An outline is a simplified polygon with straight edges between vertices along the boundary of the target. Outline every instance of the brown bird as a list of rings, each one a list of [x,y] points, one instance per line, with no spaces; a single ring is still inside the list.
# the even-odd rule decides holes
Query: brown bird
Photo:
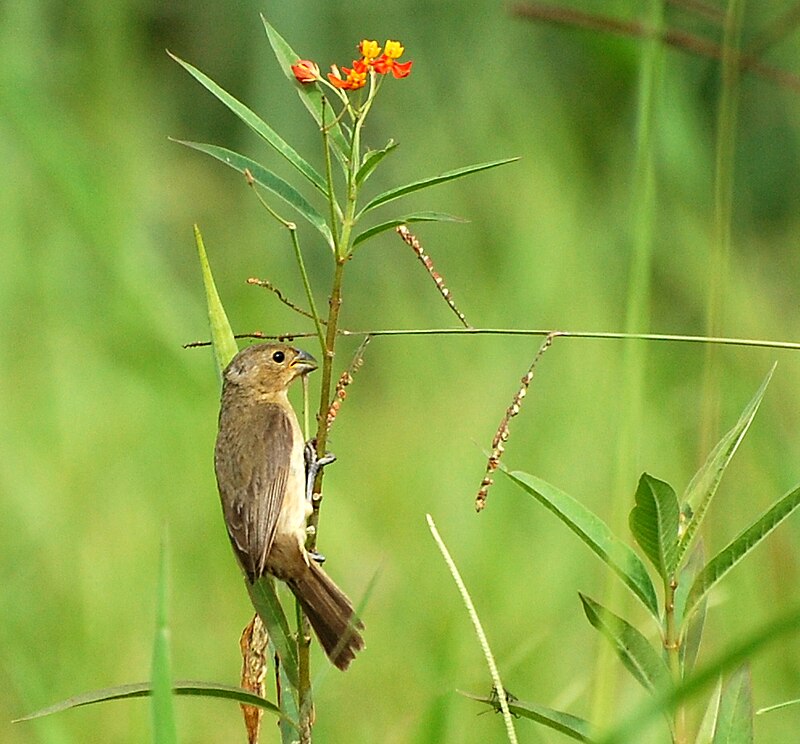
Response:
[[[287,583],[309,620],[323,648],[333,664],[344,671],[364,644],[358,629],[363,628],[348,597],[340,590],[305,548],[307,519],[311,511],[306,485],[329,458],[318,459],[313,449],[307,478],[303,436],[295,413],[288,399],[287,390],[293,380],[318,368],[314,358],[305,352],[285,344],[255,344],[239,352],[224,371],[219,426],[215,452],[215,470],[226,525],[234,551],[251,584],[267,573]]]

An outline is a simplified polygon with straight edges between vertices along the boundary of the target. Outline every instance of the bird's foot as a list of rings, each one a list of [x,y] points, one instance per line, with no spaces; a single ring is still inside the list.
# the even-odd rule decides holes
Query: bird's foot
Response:
[[[306,496],[308,501],[312,501],[314,483],[318,473],[324,467],[332,463],[336,460],[336,456],[331,453],[326,453],[320,458],[316,448],[316,440],[312,439],[305,444],[304,453],[306,472]]]

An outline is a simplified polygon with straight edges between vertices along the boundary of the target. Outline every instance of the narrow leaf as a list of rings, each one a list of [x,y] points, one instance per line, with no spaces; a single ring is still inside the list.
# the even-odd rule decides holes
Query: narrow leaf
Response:
[[[420,190],[452,180],[513,162],[520,159],[516,157],[467,166],[432,177],[413,182],[382,193],[370,200],[361,210],[358,217],[375,208],[391,201]]]
[[[298,690],[299,682],[297,649],[288,622],[275,590],[274,581],[268,576],[264,576],[253,584],[248,581],[245,582],[253,604],[268,631],[271,642],[275,648],[294,691]]]
[[[409,224],[417,222],[451,222],[462,223],[467,221],[463,219],[443,212],[423,211],[408,214],[376,225],[364,231],[355,237],[353,244],[353,248],[379,234],[397,227],[404,224]]]
[[[89,692],[74,696],[16,719],[14,722],[28,721],[82,706],[117,700],[146,697],[152,694],[151,683],[132,683]],[[172,687],[174,694],[182,696],[194,696],[232,700],[240,704],[246,704],[260,707],[274,713],[281,713],[274,703],[234,686],[198,681],[176,681]]]
[[[684,622],[691,614],[697,605],[716,583],[717,583],[757,545],[768,535],[800,505],[800,486],[796,486],[793,490],[786,494],[749,527],[740,534],[708,563],[695,580],[687,598]]]
[[[592,626],[602,632],[611,643],[623,664],[639,683],[649,692],[653,692],[669,683],[670,677],[662,656],[639,631],[624,619],[616,615],[587,596],[579,593],[585,614]]]
[[[322,126],[323,95],[318,85],[303,85],[297,82],[290,67],[305,57],[296,53],[262,14],[261,19],[266,31],[268,39],[281,69],[287,78],[291,81],[303,104],[312,115],[318,126]],[[334,151],[339,159],[344,162],[349,149],[346,141],[338,124],[331,125],[331,117],[326,117],[331,141],[334,145]]]
[[[695,740],[695,744],[713,744],[713,738],[717,723],[722,687],[721,678],[716,686],[707,706]]]
[[[683,501],[689,505],[694,512],[686,527],[679,544],[677,558],[678,564],[692,545],[725,471],[757,412],[777,364],[773,364],[757,392],[745,408],[735,426],[727,432],[713,450],[704,464],[691,480],[684,495]]]
[[[669,484],[645,473],[641,476],[635,495],[635,505],[629,516],[629,525],[634,537],[661,577],[666,582],[674,572],[677,551],[679,516],[679,506],[675,492]]]
[[[357,186],[361,186],[369,177],[383,158],[397,147],[397,143],[390,139],[386,146],[378,150],[369,151],[365,154],[360,167],[355,176],[355,182]]]
[[[800,607],[795,607],[782,616],[758,629],[749,636],[733,645],[724,651],[715,659],[671,689],[660,692],[640,705],[629,715],[610,731],[597,739],[602,744],[619,744],[642,741],[641,734],[653,718],[673,710],[687,700],[718,680],[719,676],[749,661],[769,644],[782,641],[786,636],[800,632]]]
[[[752,682],[749,666],[746,664],[734,672],[724,688],[720,702],[718,718],[713,740],[713,744],[753,744],[753,717]]]
[[[194,229],[195,239],[204,283],[212,342],[218,372],[221,378],[222,372],[238,351],[238,347],[228,319],[216,288],[199,227],[195,224]]]
[[[509,710],[515,716],[532,720],[578,741],[591,744],[591,724],[586,720],[573,715],[533,703],[522,701],[512,697],[508,703]],[[471,699],[485,704],[496,710],[498,704],[496,698],[475,695],[463,692],[461,694]]]
[[[171,58],[177,62],[277,152],[289,162],[327,198],[327,187],[324,179],[315,169],[265,122],[249,108],[227,92],[207,76],[195,67],[169,52],[167,52]]]
[[[706,617],[707,601],[707,595],[701,601],[689,619],[684,631],[680,646],[681,663],[684,676],[692,671],[698,655]],[[697,543],[685,566],[681,569],[674,598],[675,610],[675,616],[678,627],[682,626],[686,607],[686,601],[690,587],[705,564],[705,557],[704,546],[702,540]]]
[[[170,648],[170,633],[168,623],[168,568],[166,538],[163,538],[161,548],[159,570],[156,631],[153,646],[151,677],[151,709],[153,740],[156,744],[177,744],[177,731],[173,705]]]
[[[208,154],[241,173],[248,170],[256,182],[280,198],[295,210],[321,233],[330,247],[334,247],[330,230],[323,216],[287,181],[253,160],[223,147],[207,144],[187,141],[175,140],[181,144],[204,153]]]
[[[629,546],[619,540],[602,520],[579,502],[564,492],[537,477],[519,471],[505,474],[533,496],[571,529],[576,535],[616,573],[648,610],[655,619],[659,619],[658,603],[654,587],[643,562]]]

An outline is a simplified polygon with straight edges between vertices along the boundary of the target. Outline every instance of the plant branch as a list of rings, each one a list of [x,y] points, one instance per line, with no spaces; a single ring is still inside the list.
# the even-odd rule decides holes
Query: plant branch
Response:
[[[627,339],[660,342],[703,343],[800,351],[800,342],[782,341],[766,339],[751,339],[732,337],[721,337],[675,334],[635,333],[591,331],[578,331],[543,329],[497,328],[479,328],[442,328],[354,330],[338,329],[336,334],[346,337],[391,337],[400,336],[477,335],[540,336],[544,337],[552,334],[554,337],[616,340]],[[316,333],[302,332],[294,332],[270,335],[258,332],[254,333],[235,334],[235,338],[252,338],[270,340],[290,341],[294,339],[314,337]],[[199,341],[184,344],[183,348],[197,348],[211,345],[211,341]]]
[[[665,29],[659,32],[640,22],[623,20],[601,15],[540,3],[529,2],[512,7],[512,14],[527,19],[556,25],[610,33],[639,39],[648,38],[657,35],[663,43],[684,52],[720,61],[725,53],[724,47],[703,37],[675,29]],[[757,55],[750,53],[738,54],[739,66],[796,93],[800,93],[800,77],[781,69],[762,63]]]

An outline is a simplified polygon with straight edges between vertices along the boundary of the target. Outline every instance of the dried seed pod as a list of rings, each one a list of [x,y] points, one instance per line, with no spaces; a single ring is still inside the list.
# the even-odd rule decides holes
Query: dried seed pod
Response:
[[[529,386],[533,378],[535,368],[543,354],[551,345],[558,332],[551,332],[546,337],[536,354],[527,372],[520,380],[521,385],[504,415],[492,441],[492,450],[488,460],[484,478],[481,482],[475,501],[475,507],[478,512],[482,511],[485,507],[488,491],[493,483],[492,475],[499,465],[500,459],[505,450],[505,443],[509,437],[509,421],[520,412],[522,401],[526,395]]]

